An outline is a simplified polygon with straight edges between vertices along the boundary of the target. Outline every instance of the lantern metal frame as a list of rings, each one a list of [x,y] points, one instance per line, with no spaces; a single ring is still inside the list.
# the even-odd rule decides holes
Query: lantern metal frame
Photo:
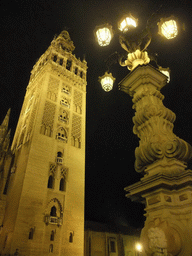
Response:
[[[107,70],[104,75],[98,78],[98,80],[101,84],[103,90],[107,92],[111,91],[113,88],[114,81],[117,79],[113,77],[112,73],[108,73]],[[108,78],[108,83],[104,83],[102,82],[106,82],[107,78]],[[110,80],[111,82],[110,84],[109,82]]]
[[[125,33],[126,32],[133,28],[137,27],[138,25],[138,19],[137,19],[134,17],[133,16],[130,12],[128,15],[124,15],[118,23],[118,29],[123,32]],[[123,23],[123,20],[125,24],[124,28],[121,28],[121,24]],[[129,24],[128,24],[132,19],[133,22]],[[135,25],[134,27],[133,23],[134,21]]]
[[[157,23],[158,27],[158,34],[159,34],[169,40],[174,38],[178,35],[179,31],[178,20],[172,15],[169,17],[165,18],[161,18],[159,22]],[[162,29],[163,25],[166,27],[168,23],[168,22],[172,22],[173,28],[173,29],[172,33],[167,33],[168,35],[167,37],[166,34],[162,32],[163,28]]]
[[[110,24],[106,23],[107,24],[100,25],[95,27],[94,31],[94,35],[96,40],[100,47],[101,46],[105,46],[109,45],[114,35],[112,27]],[[98,35],[99,30],[101,34],[102,33],[102,29],[104,33],[104,29],[106,33],[107,29],[109,31],[108,36],[110,35],[110,37],[105,39],[104,41],[101,37],[101,36]]]

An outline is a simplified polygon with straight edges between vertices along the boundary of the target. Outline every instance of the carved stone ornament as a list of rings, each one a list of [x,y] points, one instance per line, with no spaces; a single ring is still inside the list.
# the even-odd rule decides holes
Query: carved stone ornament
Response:
[[[133,107],[136,111],[133,121],[134,125],[133,132],[140,138],[139,145],[135,151],[135,155],[136,159],[135,164],[135,168],[138,173],[144,171],[151,165],[158,162],[159,164],[163,161],[165,165],[169,166],[170,160],[175,160],[181,169],[181,170],[185,170],[185,165],[192,156],[192,148],[188,143],[176,136],[173,132],[175,118],[175,114],[170,110],[164,106],[162,101],[164,97],[160,92],[160,90],[166,83],[167,78],[158,71],[149,65],[144,65],[138,67],[120,83],[121,89],[133,97]]]
[[[147,224],[142,231],[141,237],[141,241],[144,246],[145,253],[147,253],[147,255],[160,256],[160,255],[164,256],[166,255],[173,256],[180,255],[178,254],[181,250],[181,243],[182,245],[181,237],[178,232],[175,228],[171,227],[168,221],[162,220],[159,218],[157,218]]]
[[[132,53],[128,53],[127,58],[125,61],[120,60],[119,62],[121,66],[127,66],[128,69],[132,71],[134,69],[139,65],[148,64],[150,62],[150,58],[148,57],[148,53],[145,51],[143,52],[137,49],[136,51]]]
[[[149,245],[149,249],[156,255],[165,255],[165,254],[167,250],[167,242],[164,231],[162,230],[158,227],[153,228],[153,227],[148,230]]]

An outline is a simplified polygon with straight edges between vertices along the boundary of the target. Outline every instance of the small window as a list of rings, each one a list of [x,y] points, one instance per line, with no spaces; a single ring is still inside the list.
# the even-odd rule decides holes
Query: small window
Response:
[[[80,75],[80,77],[83,78],[83,72],[81,70]]]
[[[60,65],[63,65],[63,59],[60,59],[59,62]]]
[[[54,55],[53,60],[55,63],[57,61],[57,57],[58,56]]]
[[[75,68],[75,73],[77,76],[78,72],[78,68]]]
[[[34,239],[33,238],[34,229],[32,227],[29,232],[29,236],[28,239],[30,240]]]
[[[69,242],[72,243],[73,243],[73,232],[70,232],[69,238]]]
[[[53,253],[53,244],[50,244],[49,249],[49,253]]]
[[[61,191],[65,191],[65,180],[66,179],[62,178],[61,177],[59,190]]]
[[[71,60],[67,60],[66,67],[67,70],[70,70],[72,65],[72,61]]]
[[[110,245],[109,243],[110,247],[110,252],[116,252],[116,243],[114,239],[110,239]]]
[[[50,241],[54,241],[54,237],[55,233],[52,229],[50,237]]]
[[[54,205],[51,209],[50,216],[55,217],[56,217],[56,207]]]
[[[52,175],[50,175],[48,180],[48,184],[47,187],[49,188],[53,188],[54,184],[54,179]]]
[[[63,157],[63,156],[62,152],[58,151],[60,152],[57,152],[57,157]]]

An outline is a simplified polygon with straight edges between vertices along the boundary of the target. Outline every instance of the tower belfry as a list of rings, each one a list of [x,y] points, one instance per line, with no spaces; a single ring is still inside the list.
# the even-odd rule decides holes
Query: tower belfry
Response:
[[[72,52],[75,48],[67,31],[62,31],[60,35],[54,38],[46,52],[41,56],[32,69],[30,78],[11,148],[14,155],[14,160],[6,192],[6,206],[0,234],[0,253],[14,254],[16,250],[22,255],[53,255],[82,256],[84,243],[84,192],[85,158],[85,120],[86,98],[86,82],[87,62],[76,58]]]

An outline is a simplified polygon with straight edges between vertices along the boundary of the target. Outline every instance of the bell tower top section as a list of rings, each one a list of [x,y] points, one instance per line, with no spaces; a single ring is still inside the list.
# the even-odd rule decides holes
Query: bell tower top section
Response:
[[[69,33],[65,30],[63,30],[59,35],[58,37],[54,38],[51,44],[57,51],[63,50],[69,52],[73,52],[75,48],[75,47],[72,40],[71,39]]]
[[[75,56],[73,52],[75,49],[73,42],[70,37],[69,33],[65,29],[57,36],[55,36],[47,50],[45,52],[38,60],[33,67],[31,73],[30,80],[29,84],[27,88],[28,90],[31,86],[33,87],[34,82],[38,77],[43,75],[46,71],[51,72],[56,72],[57,76],[61,76],[64,78],[72,79],[75,83],[79,85],[78,87],[85,91],[86,91],[86,83],[87,63],[85,59],[81,60]]]

